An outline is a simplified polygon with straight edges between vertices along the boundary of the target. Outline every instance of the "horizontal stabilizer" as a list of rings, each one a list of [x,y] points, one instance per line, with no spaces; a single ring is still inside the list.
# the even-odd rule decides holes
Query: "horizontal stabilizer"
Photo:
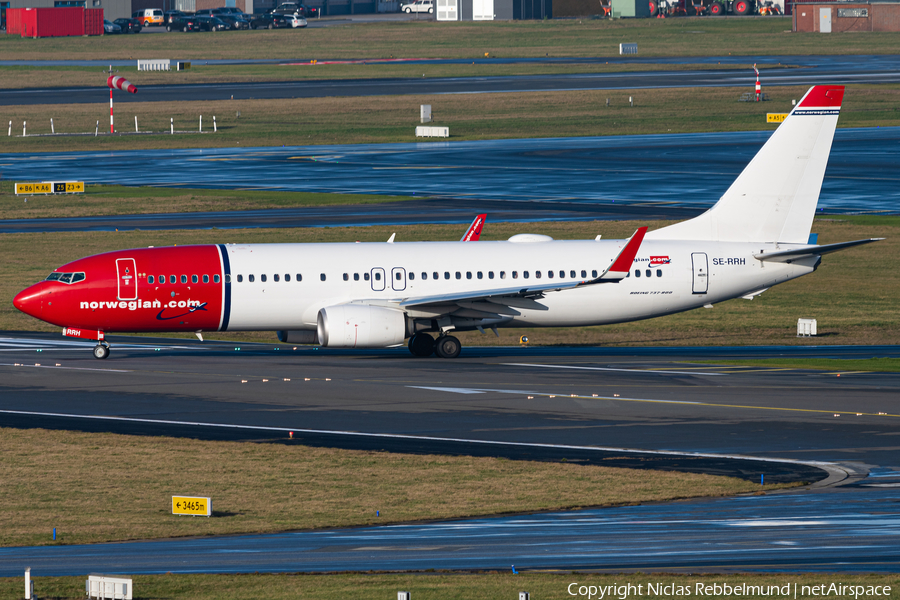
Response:
[[[755,254],[754,257],[762,261],[786,262],[803,257],[821,255],[846,249],[852,247],[882,240],[885,238],[871,238],[867,239],[824,245],[809,246],[804,248],[766,253]]]

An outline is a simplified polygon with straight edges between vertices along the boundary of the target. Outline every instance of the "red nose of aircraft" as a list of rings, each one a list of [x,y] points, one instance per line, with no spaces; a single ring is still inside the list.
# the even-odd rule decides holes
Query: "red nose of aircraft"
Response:
[[[27,288],[15,296],[13,302],[14,306],[19,310],[33,317],[40,319],[41,317],[43,304],[46,293],[45,289],[46,285],[43,281]]]

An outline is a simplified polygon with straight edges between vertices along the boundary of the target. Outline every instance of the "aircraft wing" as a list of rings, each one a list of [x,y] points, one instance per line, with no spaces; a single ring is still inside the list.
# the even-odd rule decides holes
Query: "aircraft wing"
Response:
[[[859,240],[825,245],[813,245],[798,249],[765,253],[754,254],[754,257],[761,261],[788,262],[803,257],[807,257],[825,254],[838,251],[860,245],[882,240],[885,238],[872,238]]]
[[[647,228],[642,226],[633,235],[605,271],[596,278],[588,280],[524,283],[518,286],[409,298],[403,300],[399,303],[399,307],[438,314],[453,314],[459,316],[483,317],[505,315],[518,315],[516,308],[524,308],[536,310],[547,310],[544,306],[535,301],[549,292],[562,291],[590,285],[619,282],[626,277],[640,247]],[[460,314],[460,308],[472,314]]]

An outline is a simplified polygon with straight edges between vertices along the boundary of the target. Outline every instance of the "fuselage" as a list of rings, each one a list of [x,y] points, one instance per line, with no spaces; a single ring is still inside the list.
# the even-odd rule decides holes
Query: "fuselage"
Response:
[[[134,249],[111,252],[78,260],[58,268],[50,278],[24,290],[14,299],[17,307],[30,315],[62,327],[107,332],[228,331],[249,330],[315,330],[318,312],[325,307],[356,303],[399,308],[409,319],[428,319],[433,308],[400,308],[400,303],[410,299],[523,287],[540,283],[590,281],[604,271],[622,248],[625,240],[492,242],[463,243],[457,242],[213,245]],[[749,294],[811,272],[819,260],[810,258],[790,263],[761,262],[753,254],[774,249],[776,245],[698,241],[644,240],[628,274],[622,281],[546,292],[536,305],[523,306],[498,318],[466,313],[463,305],[448,313],[456,330],[480,326],[585,326],[639,320],[690,309]]]

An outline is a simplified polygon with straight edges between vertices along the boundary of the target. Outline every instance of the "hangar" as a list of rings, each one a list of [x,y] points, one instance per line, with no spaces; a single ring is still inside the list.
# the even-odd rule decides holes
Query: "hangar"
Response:
[[[839,33],[846,32],[900,32],[900,2],[853,2],[843,1],[841,2],[797,2],[793,4],[792,31],[799,32]]]

